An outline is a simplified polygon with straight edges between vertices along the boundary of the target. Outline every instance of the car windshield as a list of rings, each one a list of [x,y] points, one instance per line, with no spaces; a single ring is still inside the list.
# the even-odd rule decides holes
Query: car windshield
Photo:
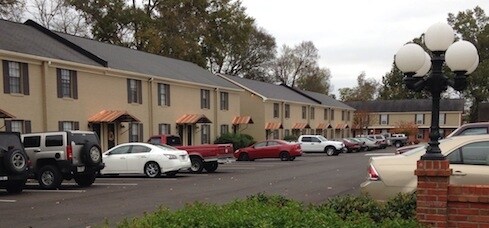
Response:
[[[322,136],[318,136],[318,138],[322,141],[328,141],[328,139],[326,139],[326,138]]]
[[[174,147],[164,144],[160,145],[154,145],[162,149],[167,150],[179,150]]]

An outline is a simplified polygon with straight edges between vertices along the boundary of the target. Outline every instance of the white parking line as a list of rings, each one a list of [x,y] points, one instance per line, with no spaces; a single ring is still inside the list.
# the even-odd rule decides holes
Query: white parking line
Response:
[[[34,192],[51,193],[83,193],[87,191],[85,190],[44,190],[28,189],[24,189],[25,192]]]
[[[253,167],[241,167],[236,166],[232,167],[220,167],[220,169],[235,170],[253,170],[257,168]]]
[[[365,156],[391,156],[396,154],[394,153],[369,153],[365,154]]]
[[[103,186],[136,186],[139,184],[135,183],[95,183],[92,185]]]
[[[0,200],[0,203],[13,203],[17,202],[17,200]]]

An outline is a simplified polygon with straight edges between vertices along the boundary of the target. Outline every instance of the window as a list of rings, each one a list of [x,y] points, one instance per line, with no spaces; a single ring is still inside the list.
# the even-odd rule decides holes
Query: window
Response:
[[[167,84],[158,83],[158,105],[163,106],[170,106],[170,86]]]
[[[171,134],[171,126],[170,124],[162,123],[160,124],[159,125],[159,134]]]
[[[342,120],[343,122],[346,118],[345,117],[345,110],[342,110]]]
[[[40,136],[27,136],[23,138],[23,141],[24,147],[28,148],[35,147],[40,147]]]
[[[273,116],[274,118],[278,118],[279,116],[279,105],[278,103],[274,103],[273,106]]]
[[[28,64],[26,63],[15,62],[3,60],[4,88],[4,93],[9,94],[20,94],[29,95],[29,85],[28,68]]]
[[[226,92],[220,92],[220,109],[223,110],[229,110],[229,94]]]
[[[279,130],[277,129],[272,131],[273,139],[279,139]]]
[[[440,113],[439,116],[439,125],[445,125],[446,123],[446,113]]]
[[[63,135],[49,135],[45,137],[45,146],[48,147],[54,147],[63,146]]]
[[[415,121],[416,119],[416,124],[424,124],[425,118],[424,114],[416,114]]]
[[[133,103],[142,104],[142,90],[141,81],[139,80],[131,79],[127,79],[127,85],[128,99],[128,103]]]
[[[222,125],[220,127],[221,133],[222,134],[220,135],[225,134],[229,133],[229,125]]]
[[[57,72],[57,97],[60,98],[71,98],[76,99],[78,98],[77,85],[77,72],[72,70],[60,69],[58,67]]]
[[[327,120],[328,116],[328,109],[324,109],[324,120]]]
[[[119,147],[115,149],[110,152],[111,155],[120,154],[125,154],[129,153],[129,151],[131,147],[132,146],[122,146],[120,147]]]
[[[347,121],[350,121],[351,119],[351,112],[349,111],[347,111]]]
[[[31,133],[31,121],[27,120],[5,120],[5,130],[7,131],[25,133]]]
[[[284,136],[286,137],[290,135],[290,130],[289,129],[285,129],[284,132]]]
[[[285,114],[284,112],[285,118],[290,118],[290,105],[289,104],[285,104],[284,109],[285,107]]]
[[[59,121],[58,124],[58,129],[61,131],[75,130],[79,130],[79,122],[73,121]]]
[[[424,131],[421,129],[418,130],[417,139],[424,139]]]
[[[389,121],[389,117],[388,114],[381,114],[380,117],[380,124],[383,125],[388,125]]]
[[[143,125],[139,123],[130,123],[129,126],[129,142],[142,142],[143,138]]]
[[[133,145],[131,149],[131,153],[146,153],[151,151],[152,150],[148,147],[139,145]]]
[[[335,113],[334,109],[331,109],[330,119],[333,120],[334,120],[334,111]]]
[[[210,109],[210,92],[209,90],[201,89],[201,109]]]
[[[307,107],[306,106],[302,106],[302,119],[306,119],[307,117]]]
[[[487,149],[489,146],[489,142],[485,142],[478,142],[469,144],[462,147],[454,151],[447,156],[448,160],[453,164],[460,164],[481,165],[489,165],[487,160],[489,153]]]
[[[209,144],[210,142],[210,125],[209,125],[206,124],[201,126],[202,130],[201,131],[201,144]]]
[[[310,118],[311,120],[315,119],[315,108],[314,107],[310,107]]]

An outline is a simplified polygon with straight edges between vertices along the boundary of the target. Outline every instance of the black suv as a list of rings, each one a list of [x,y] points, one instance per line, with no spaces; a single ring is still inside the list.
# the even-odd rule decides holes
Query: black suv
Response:
[[[68,180],[74,179],[78,185],[84,187],[91,186],[100,170],[104,168],[99,140],[95,132],[87,131],[61,131],[59,132],[47,132],[23,134],[22,138],[25,149],[28,155],[31,160],[35,178],[37,179],[41,187],[45,189],[58,189],[64,179]]]
[[[18,193],[22,192],[29,174],[29,160],[20,139],[20,133],[14,132],[0,132],[0,187],[6,188],[7,192],[12,193]]]

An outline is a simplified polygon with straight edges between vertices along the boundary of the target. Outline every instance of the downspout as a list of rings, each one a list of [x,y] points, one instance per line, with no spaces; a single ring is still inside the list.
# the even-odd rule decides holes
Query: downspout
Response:
[[[41,78],[41,103],[42,109],[42,131],[44,132],[48,131],[48,121],[47,116],[48,118],[47,107],[48,105],[46,92],[47,90],[47,82],[46,78],[48,74],[49,70],[49,65],[51,65],[51,61],[43,61],[42,63]]]
[[[153,94],[153,82],[154,78],[152,76],[148,81],[148,122],[149,126],[148,127],[149,133],[148,137],[149,137],[153,134],[154,122],[153,124],[154,119],[154,115],[153,111],[154,101],[152,94]]]
[[[214,98],[214,102],[215,106],[214,109],[213,118],[215,122],[213,127],[213,131],[211,135],[212,136],[213,134],[216,139],[218,136],[218,128],[219,124],[218,119],[219,121],[218,115],[218,111],[220,107],[219,96],[220,89],[219,88],[215,88]],[[212,143],[212,142],[213,141],[209,142]]]

